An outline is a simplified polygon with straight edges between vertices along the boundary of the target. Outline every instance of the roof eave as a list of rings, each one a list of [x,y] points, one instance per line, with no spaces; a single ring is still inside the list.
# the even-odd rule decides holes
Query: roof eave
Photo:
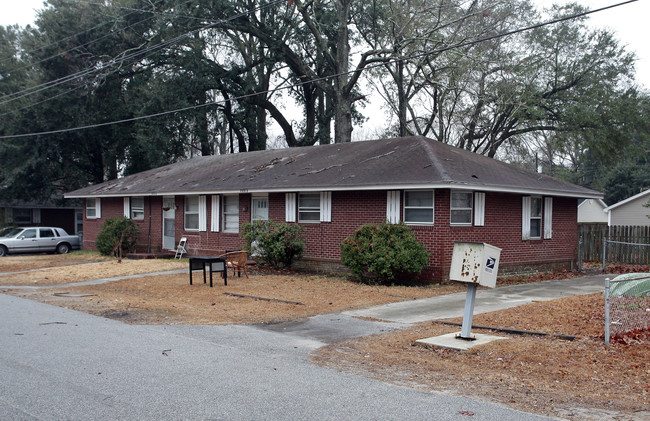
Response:
[[[223,189],[192,191],[172,191],[116,193],[97,193],[79,194],[69,193],[63,196],[69,198],[98,198],[165,196],[204,195],[219,194],[272,193],[295,192],[334,191],[385,190],[441,189],[450,189],[508,193],[516,194],[535,195],[592,199],[602,199],[604,194],[594,191],[584,192],[547,189],[530,189],[505,186],[489,186],[477,184],[463,184],[451,182],[441,183],[419,183],[372,185],[338,186],[308,186],[289,188],[285,187],[277,188],[231,189]]]

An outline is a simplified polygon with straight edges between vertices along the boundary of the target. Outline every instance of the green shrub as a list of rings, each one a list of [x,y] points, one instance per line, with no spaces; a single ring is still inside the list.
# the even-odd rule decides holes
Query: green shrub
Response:
[[[416,278],[428,264],[429,253],[424,245],[416,240],[414,233],[404,223],[390,224],[385,222],[381,224],[367,224],[356,230],[352,237],[345,239],[341,245],[341,260],[344,265],[350,268],[355,275],[364,280],[379,281],[384,282]]]
[[[96,247],[102,255],[111,255],[122,258],[127,253],[135,251],[135,246],[139,233],[138,226],[131,220],[124,217],[107,218],[104,224],[96,239]]]
[[[302,226],[270,221],[255,221],[250,224],[244,224],[242,227],[242,236],[246,239],[247,245],[247,250],[252,254],[256,254],[264,262],[273,267],[289,267],[295,259],[301,257],[304,250],[305,244],[302,234],[304,230]]]

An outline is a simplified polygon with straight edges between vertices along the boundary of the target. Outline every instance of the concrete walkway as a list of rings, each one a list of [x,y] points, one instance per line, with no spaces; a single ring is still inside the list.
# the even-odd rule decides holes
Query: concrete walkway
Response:
[[[505,309],[537,301],[543,301],[572,296],[604,292],[605,279],[614,275],[598,275],[568,279],[539,282],[519,285],[507,286],[491,289],[481,289],[477,291],[474,314],[489,312]],[[400,323],[414,323],[462,316],[465,304],[466,292],[435,297],[394,303],[358,310],[343,312],[346,316],[366,317]]]

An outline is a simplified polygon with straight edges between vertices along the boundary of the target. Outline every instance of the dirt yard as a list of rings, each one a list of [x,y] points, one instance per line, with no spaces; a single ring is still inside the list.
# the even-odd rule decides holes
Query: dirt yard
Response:
[[[603,299],[601,293],[531,304],[507,310],[474,316],[474,325],[535,331],[576,336],[576,340],[571,341],[550,337],[527,336],[490,332],[510,338],[463,352],[427,349],[416,345],[414,340],[457,331],[461,328],[430,322],[387,334],[342,342],[321,349],[312,355],[312,361],[331,368],[424,390],[443,391],[495,401],[525,411],[577,420],[650,420],[650,341],[644,336],[630,343],[605,346],[602,337],[604,328]],[[74,253],[66,256],[12,256],[0,259],[0,292],[36,300],[130,323],[155,324],[203,324],[264,323],[302,318],[317,314],[331,313],[385,303],[463,291],[463,285],[435,285],[427,287],[381,287],[358,284],[339,278],[290,273],[282,274],[252,274],[250,279],[230,277],[227,288],[217,275],[213,289],[202,283],[200,272],[195,272],[194,285],[190,286],[187,273],[151,276],[115,281],[100,285],[69,287],[60,284],[83,280],[187,268],[187,261],[118,261],[91,255]],[[572,276],[568,273],[534,277],[533,281]],[[6,289],[15,285],[52,287],[33,289]],[[56,266],[60,268],[10,274],[6,273]],[[527,282],[522,278],[505,282]],[[256,299],[251,296],[275,300],[271,301]],[[237,297],[225,293],[249,296]]]

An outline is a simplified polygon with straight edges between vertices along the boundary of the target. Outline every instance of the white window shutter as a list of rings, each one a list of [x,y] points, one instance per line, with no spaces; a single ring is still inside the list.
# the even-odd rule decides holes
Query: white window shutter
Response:
[[[331,222],[331,192],[320,192],[320,222]]]
[[[552,215],[553,201],[552,197],[546,197],[544,201],[544,239],[552,239]]]
[[[474,221],[475,226],[485,226],[485,192],[474,192]]]
[[[296,222],[296,193],[285,193],[285,222]]]
[[[101,218],[101,198],[96,198],[96,217],[97,219]]]
[[[41,222],[41,209],[38,208],[34,208],[32,211],[32,222],[35,224],[40,224]]]
[[[200,195],[198,204],[199,204],[199,231],[207,231],[207,213],[206,196],[204,195]]]
[[[400,222],[400,191],[387,191],[387,203],[386,220],[391,224],[395,224]]]
[[[4,208],[5,223],[13,223],[13,208],[12,208],[6,207],[8,208]]]
[[[531,196],[523,196],[522,199],[522,240],[530,240],[530,227],[531,205]]]
[[[125,218],[130,218],[130,198],[128,197],[124,197],[123,200],[123,214]]]
[[[211,204],[211,231],[216,232],[220,232],[220,213],[219,209],[220,205],[220,197],[217,195],[212,195]]]

